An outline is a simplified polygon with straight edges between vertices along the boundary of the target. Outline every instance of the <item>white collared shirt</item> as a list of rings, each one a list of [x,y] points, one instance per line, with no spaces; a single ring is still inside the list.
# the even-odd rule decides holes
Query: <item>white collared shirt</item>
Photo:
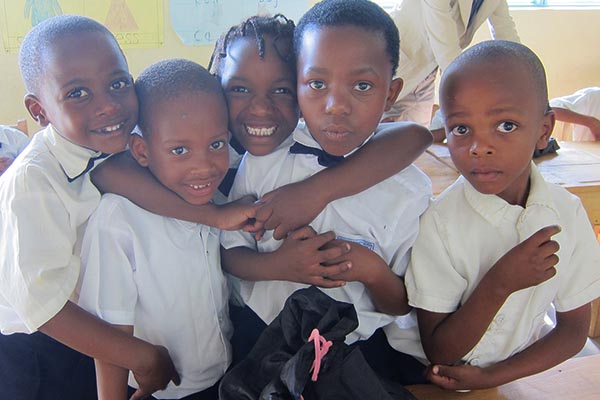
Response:
[[[16,158],[18,154],[22,152],[29,142],[29,138],[24,133],[17,129],[4,125],[0,125],[0,158]]]
[[[437,198],[421,219],[421,233],[413,248],[411,262],[405,279],[410,305],[438,313],[452,313],[466,301],[484,276],[499,258],[543,227],[555,224],[561,225],[562,231],[553,237],[560,245],[557,275],[542,284],[513,293],[503,305],[479,342],[462,360],[473,365],[486,366],[505,359],[529,346],[543,334],[544,318],[553,303],[558,312],[565,312],[581,306],[600,296],[600,249],[585,211],[579,199],[562,188],[545,182],[532,162],[530,194],[525,208],[509,204],[497,196],[480,194],[462,176]]]
[[[31,142],[5,173],[0,178],[0,277],[0,329],[4,335],[16,332],[33,332],[59,312],[69,299],[77,301],[76,285],[80,270],[79,241],[84,229],[84,224],[99,202],[100,194],[90,180],[88,172],[79,176],[86,168],[90,159],[102,154],[69,142],[50,126],[35,135]]]
[[[369,247],[383,258],[397,275],[404,276],[408,261],[408,252],[417,236],[419,217],[427,207],[431,192],[431,183],[428,177],[413,165],[359,194],[331,202],[310,224],[319,234],[333,229],[338,237],[357,242]],[[237,199],[249,193],[259,197],[283,185],[303,180],[323,169],[317,162],[317,156],[302,154],[290,154],[288,150],[294,141],[313,147],[320,147],[305,128],[297,128],[291,137],[285,140],[273,153],[259,157],[246,153],[240,167],[229,199]],[[348,282],[344,287],[332,289],[321,289],[326,293],[337,300],[354,304],[359,318],[359,328],[346,339],[349,344],[359,339],[369,338],[376,329],[392,322],[394,317],[377,312],[364,285],[358,282]],[[254,282],[242,281],[240,287],[242,298],[266,323],[270,323],[281,311],[285,301],[293,291],[308,285],[282,281],[264,281]],[[221,243],[225,248],[248,247],[263,252],[272,252],[280,246],[281,242],[274,239],[271,232],[266,232],[258,247],[252,235],[241,232],[221,232]],[[306,193],[306,201],[311,201],[310,193]],[[404,318],[412,319],[410,315]]]
[[[577,113],[594,117],[600,120],[600,87],[587,87],[589,88],[584,88],[570,95],[556,98],[550,100],[550,106],[568,109]],[[594,136],[588,127],[574,123],[573,128],[573,135],[572,140],[579,141],[592,141],[596,140]]]
[[[227,283],[220,267],[219,233],[215,228],[156,215],[140,208],[121,196],[109,194],[103,196],[97,209],[90,218],[82,244],[82,272],[79,306],[112,324],[133,326],[135,336],[154,344],[166,346],[181,377],[181,383],[178,387],[170,383],[166,390],[152,394],[158,398],[181,398],[214,385],[224,374],[231,361],[230,339],[232,328],[228,315],[228,296]],[[130,373],[129,385],[139,387]]]

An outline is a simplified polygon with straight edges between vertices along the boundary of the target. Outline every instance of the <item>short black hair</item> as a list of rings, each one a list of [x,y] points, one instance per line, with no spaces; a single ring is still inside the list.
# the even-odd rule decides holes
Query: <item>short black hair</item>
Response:
[[[78,15],[61,15],[46,19],[31,29],[24,38],[21,44],[19,52],[19,66],[24,84],[28,92],[32,94],[38,94],[44,74],[46,54],[53,51],[53,45],[59,42],[63,37],[89,32],[97,32],[105,35],[115,41],[119,48],[118,43],[113,34],[102,24],[92,19]]]
[[[489,40],[477,44],[469,48],[460,54],[448,67],[444,75],[459,71],[467,66],[482,62],[501,63],[508,66],[512,65],[516,65],[523,69],[529,76],[544,107],[549,111],[548,92],[546,74],[545,69],[541,60],[531,49],[524,45],[516,42],[504,40]]]
[[[294,54],[292,50],[292,44],[295,26],[293,21],[280,14],[272,16],[254,16],[250,17],[239,24],[231,27],[228,32],[224,33],[217,41],[209,62],[208,70],[213,74],[220,75],[224,64],[224,60],[227,56],[228,46],[237,39],[244,38],[248,38],[256,40],[259,56],[263,59],[266,50],[264,36],[270,36],[273,40],[273,46],[276,53],[284,63],[289,64],[291,70],[295,71],[295,61]]]
[[[181,96],[202,92],[222,98],[223,106],[226,107],[224,95],[220,84],[216,77],[212,75],[202,66],[190,60],[182,59],[170,59],[157,62],[148,67],[141,72],[135,82],[135,87],[139,105],[138,125],[143,134],[148,134],[150,117],[158,110],[157,106]]]
[[[381,32],[386,42],[386,49],[392,68],[392,75],[394,75],[398,66],[399,58],[399,48],[400,42],[398,30],[392,18],[377,4],[367,0],[323,0],[316,4],[301,17],[294,32],[294,49],[297,58],[304,33],[312,28],[343,26],[355,26],[371,32]]]

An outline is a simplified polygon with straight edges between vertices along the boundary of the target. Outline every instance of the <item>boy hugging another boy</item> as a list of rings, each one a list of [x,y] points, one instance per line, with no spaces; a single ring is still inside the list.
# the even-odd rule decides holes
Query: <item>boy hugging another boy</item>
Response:
[[[273,153],[258,157],[246,154],[236,177],[230,198],[235,199],[252,193],[258,198],[278,187],[305,179],[361,147],[372,135],[383,113],[394,101],[402,85],[401,80],[392,80],[398,61],[398,32],[392,20],[379,6],[367,1],[326,1],[317,4],[302,17],[295,31],[294,42],[298,71],[298,99],[307,127],[297,129]],[[409,310],[402,278],[408,262],[408,252],[417,235],[419,217],[426,209],[431,192],[430,180],[414,166],[410,166],[399,173],[356,195],[331,202],[312,222],[307,230],[278,242],[269,231],[257,243],[251,235],[241,232],[222,232],[221,240],[224,247],[224,266],[231,272],[241,278],[241,294],[245,302],[260,317],[262,325],[271,323],[282,309],[285,301],[294,291],[307,285],[294,277],[288,266],[287,252],[290,246],[301,246],[303,235],[311,235],[311,228],[317,232],[334,231],[339,239],[349,242],[350,252],[340,257],[341,268],[332,268],[332,275],[322,276],[323,286],[332,281],[345,282],[342,286],[322,290],[335,299],[354,304],[359,318],[359,327],[347,339],[348,343],[369,339],[375,331],[393,321],[396,315],[408,314]],[[305,260],[306,264],[319,264],[319,260]],[[412,325],[416,337],[416,321]],[[305,197],[310,202],[310,192]]]
[[[220,267],[219,236],[216,228],[152,214],[119,195],[106,194],[90,219],[82,245],[83,276],[79,303],[84,308],[123,330],[153,344],[159,344],[167,347],[181,376],[181,384],[177,387],[171,384],[163,391],[156,393],[157,398],[178,399],[193,395],[195,399],[215,399],[218,393],[215,385],[227,369],[231,360],[230,338],[232,330],[228,315],[228,293],[226,281]],[[156,63],[142,72],[135,83],[140,105],[139,121],[140,135],[131,135],[130,151],[139,164],[149,169],[159,182],[192,205],[206,204],[211,200],[229,167],[228,148],[227,109],[220,83],[202,67],[191,61],[176,59]],[[103,399],[126,399],[128,371],[96,360],[99,391]],[[128,384],[137,388],[137,382],[130,376]]]
[[[414,247],[406,281],[410,302],[417,310],[423,347],[432,365],[427,377],[436,384],[449,389],[473,389],[491,387],[546,370],[576,354],[585,343],[590,321],[590,302],[600,295],[600,249],[580,200],[562,188],[546,183],[530,159],[535,148],[543,149],[553,129],[554,117],[548,106],[547,88],[543,65],[532,51],[520,44],[498,40],[481,43],[461,54],[444,73],[440,88],[440,101],[449,149],[454,163],[463,176],[438,197],[422,218],[420,235]],[[551,309],[553,303],[556,309],[556,325],[548,333],[543,318]]]

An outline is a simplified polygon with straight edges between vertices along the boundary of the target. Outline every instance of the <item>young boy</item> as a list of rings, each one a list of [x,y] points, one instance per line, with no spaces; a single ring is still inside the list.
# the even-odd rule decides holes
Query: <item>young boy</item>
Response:
[[[437,198],[421,219],[421,233],[414,247],[406,281],[410,304],[417,309],[422,344],[433,366],[427,376],[434,383],[448,389],[474,389],[492,387],[545,370],[576,354],[585,343],[590,321],[590,302],[600,295],[600,248],[594,237],[587,215],[578,198],[562,188],[546,183],[531,160],[534,149],[545,147],[553,127],[554,117],[548,106],[545,72],[538,57],[524,45],[506,41],[488,41],[475,46],[458,57],[445,72],[440,87],[441,112],[444,117],[448,146],[454,163],[463,176]],[[553,303],[557,311],[556,326],[546,335],[544,318]]]
[[[0,174],[1,176],[13,162],[17,155],[22,152],[29,142],[29,138],[24,133],[17,129],[4,125],[0,125]]]
[[[394,101],[402,85],[401,80],[392,80],[398,61],[398,33],[393,21],[379,6],[364,0],[349,1],[327,0],[317,4],[301,18],[294,34],[294,45],[298,69],[298,100],[308,129],[296,129],[273,153],[257,157],[248,153],[242,162],[232,190],[232,199],[251,193],[259,197],[280,186],[302,180],[326,168],[327,160],[339,159],[353,152],[370,139],[383,113]],[[419,217],[427,206],[431,188],[428,178],[413,165],[359,194],[329,203],[310,225],[316,232],[335,231],[339,239],[352,242],[350,253],[345,254],[351,262],[340,274],[319,276],[324,284],[331,280],[348,282],[343,286],[323,290],[335,299],[355,304],[359,318],[359,328],[346,339],[348,343],[369,338],[379,328],[393,321],[393,315],[406,314],[409,310],[402,279],[408,260],[408,251],[417,235]],[[221,238],[225,248],[224,257],[228,271],[242,278],[241,293],[246,303],[260,318],[263,325],[270,323],[281,310],[287,297],[298,288],[307,287],[294,275],[293,260],[288,259],[289,250],[302,245],[303,234],[289,236],[283,243],[274,239],[269,231],[257,244],[252,236],[239,232],[223,232]],[[305,259],[305,263],[319,265],[318,260]]]
[[[194,395],[194,399],[215,399],[217,395],[215,384],[228,368],[231,358],[229,340],[232,330],[227,308],[228,298],[227,284],[220,266],[219,239],[218,231],[207,226],[165,217],[148,212],[121,196],[108,194],[103,196],[87,227],[82,246],[82,281],[79,305],[106,321],[146,341],[164,346],[169,349],[181,378],[180,386],[169,385],[164,391],[156,393],[157,398],[179,399]],[[135,82],[140,108],[138,124],[142,135],[133,134],[130,143],[131,154],[143,167],[147,167],[159,182],[190,204],[203,205],[211,200],[229,167],[227,117],[227,109],[220,83],[206,70],[192,61],[174,59],[156,63],[142,72]],[[127,391],[127,370],[96,360],[100,399],[124,399]],[[138,387],[134,379],[129,377],[130,386]]]
[[[78,352],[132,369],[142,383],[139,396],[146,395],[164,386],[177,375],[166,350],[126,335],[84,311],[76,305],[80,263],[79,242],[86,221],[100,200],[100,194],[91,183],[88,172],[108,154],[123,150],[137,119],[138,104],[126,60],[113,35],[102,25],[90,19],[78,16],[61,16],[46,20],[32,29],[23,40],[19,57],[19,64],[28,93],[24,102],[32,117],[45,129],[34,136],[32,142],[0,179],[0,328],[0,393],[6,399],[95,399],[95,383],[92,360]]]

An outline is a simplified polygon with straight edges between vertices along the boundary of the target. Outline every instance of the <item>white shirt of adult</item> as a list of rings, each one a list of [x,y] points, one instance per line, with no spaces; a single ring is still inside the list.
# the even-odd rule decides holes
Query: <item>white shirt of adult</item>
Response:
[[[589,87],[579,90],[571,95],[555,98],[550,100],[550,106],[563,108],[582,114],[595,117],[595,118],[600,119],[600,87]],[[579,141],[592,141],[596,140],[589,128],[583,125],[573,124],[573,131],[572,140]]]
[[[12,165],[0,178],[0,280],[0,329],[3,334],[19,332],[32,333],[58,313],[69,299],[76,302],[78,294],[76,288],[80,270],[79,247],[85,224],[100,200],[100,193],[91,182],[87,169],[90,159],[101,154],[70,142],[50,126],[35,135],[30,143]]]
[[[485,0],[469,25],[469,19],[474,0],[403,0],[398,2],[392,14],[400,35],[400,58],[396,76],[403,79],[404,85],[397,99],[401,99],[416,88],[427,76],[439,66],[443,70],[470,44],[476,31],[487,20],[493,38],[520,42],[514,22],[509,13],[508,5],[506,0]]]
[[[22,152],[29,142],[29,137],[19,130],[5,125],[0,125],[0,158],[16,158],[18,154]]]
[[[500,309],[480,341],[462,358],[465,363],[484,367],[503,360],[523,350],[546,333],[544,318],[553,303],[557,312],[565,312],[579,307],[600,296],[600,246],[597,242],[587,215],[579,199],[562,188],[546,182],[532,163],[530,194],[525,208],[509,204],[497,196],[480,194],[462,176],[438,197],[423,216],[421,222],[421,233],[413,248],[411,262],[405,279],[410,305],[438,313],[452,313],[467,300],[486,272],[507,252],[543,227],[555,224],[561,225],[562,231],[553,237],[561,246],[557,254],[560,260],[556,267],[557,275],[542,284],[513,293]]]
[[[356,195],[331,202],[310,224],[316,232],[334,231],[338,237],[365,245],[382,257],[397,275],[403,276],[407,267],[409,251],[418,233],[418,218],[426,209],[431,193],[431,183],[428,177],[416,167],[411,165],[396,175]],[[305,128],[300,127],[271,154],[259,157],[247,153],[242,161],[229,198],[234,200],[248,194],[254,195],[258,198],[283,185],[303,180],[323,169],[317,162],[317,156],[302,154],[290,154],[288,148],[296,141],[308,146],[321,148]],[[308,285],[282,281],[241,281],[241,297],[267,324],[271,323],[283,308],[285,301],[294,291]],[[352,303],[356,308],[360,327],[346,338],[347,343],[369,338],[375,330],[392,322],[394,317],[377,312],[364,285],[358,282],[348,282],[344,287],[322,290],[336,300]],[[272,232],[267,232],[257,245],[252,235],[242,232],[221,232],[221,243],[225,248],[248,247],[263,252],[273,252],[282,243],[272,237]],[[414,326],[414,316],[409,313],[407,325]],[[306,201],[310,201],[310,193],[306,193]]]
[[[232,333],[232,326],[228,316],[228,295],[227,284],[220,266],[219,230],[203,225],[160,216],[142,209],[121,196],[106,194],[90,218],[82,243],[82,272],[79,305],[91,313],[112,324],[133,326],[135,336],[153,344],[166,346],[181,378],[181,384],[177,387],[171,382],[164,391],[154,392],[153,397],[171,399],[184,397],[211,387],[223,376],[231,361],[230,337]],[[131,387],[139,387],[130,372],[129,383]]]

